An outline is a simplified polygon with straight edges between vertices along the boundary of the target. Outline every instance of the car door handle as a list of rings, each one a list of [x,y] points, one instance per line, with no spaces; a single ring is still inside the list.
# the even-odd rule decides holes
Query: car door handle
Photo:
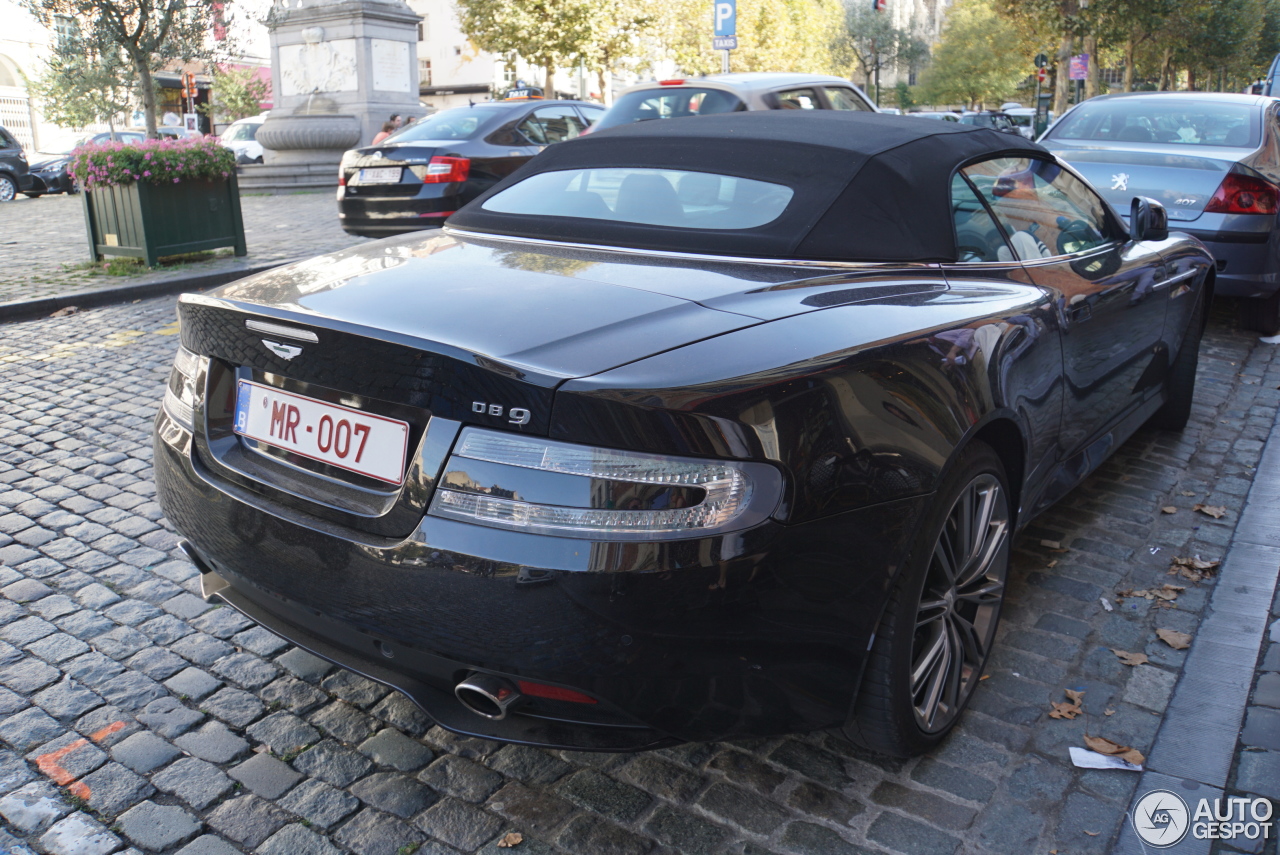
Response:
[[[1151,290],[1154,292],[1167,289],[1178,283],[1194,277],[1199,271],[1194,269],[1165,279],[1153,285]]]

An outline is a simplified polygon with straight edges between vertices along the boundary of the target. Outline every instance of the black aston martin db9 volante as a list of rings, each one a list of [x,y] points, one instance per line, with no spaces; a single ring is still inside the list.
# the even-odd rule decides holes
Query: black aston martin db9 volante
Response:
[[[878,751],[905,755],[930,749],[954,724],[980,678],[1000,615],[1013,533],[1082,480],[1144,422],[1177,430],[1187,420],[1214,265],[1196,240],[1168,232],[1159,204],[1136,199],[1130,230],[1088,184],[1034,143],[993,130],[877,114],[756,112],[622,126],[551,148],[452,217],[442,231],[398,237],[280,268],[180,301],[181,346],[156,424],[155,468],[161,503],[202,574],[203,589],[305,649],[405,692],[446,729],[496,740],[580,749],[637,750],[685,741],[830,728]]]

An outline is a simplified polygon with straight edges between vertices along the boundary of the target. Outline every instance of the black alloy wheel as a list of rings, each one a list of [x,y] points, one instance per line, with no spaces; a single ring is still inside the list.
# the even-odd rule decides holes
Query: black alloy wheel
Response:
[[[954,725],[976,689],[994,641],[1007,581],[1013,525],[1007,477],[1001,460],[989,446],[977,441],[970,443],[952,463],[922,521],[908,561],[896,580],[872,645],[853,714],[841,733],[853,742],[880,753],[904,757],[924,753],[937,745]]]

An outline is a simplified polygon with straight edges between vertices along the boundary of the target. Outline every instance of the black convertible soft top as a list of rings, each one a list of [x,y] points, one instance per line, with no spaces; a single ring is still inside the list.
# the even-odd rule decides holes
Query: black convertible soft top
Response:
[[[1048,156],[1046,150],[1022,137],[997,131],[909,116],[835,111],[756,111],[622,125],[550,147],[448,219],[448,226],[483,233],[654,250],[785,259],[905,262],[946,262],[958,259],[950,201],[950,182],[956,169],[970,160],[1000,154]],[[707,172],[787,185],[795,194],[781,216],[761,227],[734,230],[680,228],[574,217],[502,213],[484,209],[484,200],[531,175],[562,170],[607,167],[645,167]]]

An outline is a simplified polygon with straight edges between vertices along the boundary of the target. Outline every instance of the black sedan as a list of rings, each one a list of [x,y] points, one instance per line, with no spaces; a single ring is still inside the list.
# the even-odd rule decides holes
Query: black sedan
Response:
[[[446,218],[518,168],[548,145],[572,139],[584,133],[605,110],[602,106],[585,102],[518,99],[444,110],[406,127],[379,143],[346,152],[340,166],[338,197],[339,217],[344,230],[352,234],[375,237],[439,227]]]
[[[34,198],[42,195],[62,193],[73,194],[78,193],[78,188],[68,169],[75,149],[82,145],[116,141],[128,144],[141,142],[147,138],[145,132],[125,131],[108,131],[85,137],[70,149],[32,164],[30,168],[33,179],[32,187],[25,194]]]
[[[803,115],[751,112],[621,126],[551,149],[452,217],[442,231],[391,239],[273,270],[179,302],[182,344],[154,430],[158,497],[202,575],[202,589],[307,650],[405,692],[445,729],[496,740],[583,749],[632,750],[692,741],[833,727],[874,750],[902,755],[929,750],[953,725],[980,680],[1000,616],[1013,534],[1081,481],[1143,423],[1178,430],[1187,421],[1214,265],[1197,240],[1167,232],[1159,204],[1137,199],[1130,231],[1090,186],[1034,142],[988,129],[836,111]]]

